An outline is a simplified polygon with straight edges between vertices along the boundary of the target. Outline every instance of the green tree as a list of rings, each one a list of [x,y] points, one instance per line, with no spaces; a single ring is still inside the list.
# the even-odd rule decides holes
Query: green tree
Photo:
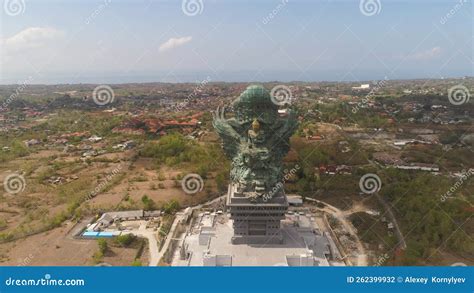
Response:
[[[135,235],[131,234],[126,234],[124,235],[120,235],[116,237],[115,238],[116,243],[124,247],[128,247],[130,245],[135,241],[136,237]]]
[[[99,238],[98,241],[99,250],[101,254],[105,254],[108,248],[108,244],[106,240],[107,239],[101,238]]]
[[[167,214],[172,214],[178,210],[180,209],[180,203],[175,200],[170,200],[170,201],[166,203],[163,207],[164,212]]]
[[[154,210],[156,206],[155,202],[146,195],[144,195],[141,199],[142,202],[144,206],[144,210]]]

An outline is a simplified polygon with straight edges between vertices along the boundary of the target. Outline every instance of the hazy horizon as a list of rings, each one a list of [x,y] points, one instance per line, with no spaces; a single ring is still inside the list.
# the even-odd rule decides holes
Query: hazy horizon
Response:
[[[181,84],[198,83],[208,79],[208,83],[270,83],[274,82],[287,83],[318,83],[322,82],[341,83],[366,83],[378,81],[384,79],[384,77],[370,78],[355,80],[345,79],[347,80],[329,79],[314,79],[298,80],[289,78],[285,79],[249,79],[240,79],[238,74],[234,74],[235,78],[231,78],[224,80],[213,79],[212,76],[204,73],[189,74],[179,76],[174,78],[160,78],[153,74],[147,75],[119,76],[121,77],[103,75],[99,77],[93,75],[88,78],[79,80],[75,79],[70,79],[68,74],[58,78],[50,77],[47,79],[25,77],[24,79],[12,80],[12,82],[1,82],[0,86],[17,85],[21,84],[36,85],[69,85],[92,84],[136,84],[159,83]],[[461,76],[437,77],[412,77],[393,79],[386,79],[392,81],[428,80],[458,79],[469,78],[474,78],[474,75],[459,75]]]

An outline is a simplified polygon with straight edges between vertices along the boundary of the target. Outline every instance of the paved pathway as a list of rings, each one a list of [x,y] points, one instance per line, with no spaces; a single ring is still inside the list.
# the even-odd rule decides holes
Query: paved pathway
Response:
[[[148,241],[150,259],[149,262],[149,266],[156,266],[158,263],[160,258],[158,252],[158,246],[157,242],[156,237],[155,238],[156,232],[154,231],[146,230],[146,222],[145,222],[140,225],[140,227],[136,230],[123,231],[122,234],[131,234],[135,235],[139,237],[146,238]]]

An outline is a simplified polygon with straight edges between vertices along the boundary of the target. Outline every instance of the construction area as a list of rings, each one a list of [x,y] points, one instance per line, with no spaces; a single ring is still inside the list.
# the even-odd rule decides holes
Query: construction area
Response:
[[[260,244],[232,244],[233,231],[232,222],[227,213],[219,210],[213,212],[207,211],[199,211],[191,221],[186,232],[178,239],[179,243],[174,252],[171,264],[173,266],[342,266],[346,265],[340,252],[330,233],[320,227],[323,220],[319,216],[308,211],[304,212],[299,209],[290,209],[281,223],[281,230],[283,238],[282,244],[270,240],[266,243]]]
[[[201,205],[190,207],[177,213],[172,217],[164,215],[159,211],[146,211],[142,210],[109,212],[103,214],[96,220],[76,226],[72,233],[76,239],[84,239],[110,238],[122,235],[131,234],[147,240],[149,253],[149,266],[165,265],[178,266],[355,266],[364,266],[368,264],[369,258],[368,252],[357,235],[357,231],[348,219],[353,212],[374,212],[361,205],[350,211],[343,212],[326,203],[311,199],[304,202],[300,196],[288,195],[289,208],[281,222],[281,233],[282,241],[273,241],[270,236],[265,243],[237,243],[233,241],[234,234],[233,223],[229,213],[225,208],[224,198],[220,197]]]

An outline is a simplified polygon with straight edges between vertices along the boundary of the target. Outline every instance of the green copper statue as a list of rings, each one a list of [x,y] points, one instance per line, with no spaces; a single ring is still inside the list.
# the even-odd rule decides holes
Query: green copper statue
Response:
[[[223,141],[223,146],[226,156],[232,160],[232,167],[230,177],[238,192],[255,201],[266,200],[274,196],[275,186],[282,187],[282,160],[289,150],[289,139],[296,129],[298,124],[294,112],[290,109],[287,117],[280,117],[278,112],[279,106],[273,103],[269,92],[261,86],[252,85],[248,87],[232,105],[236,117],[225,119],[225,107],[219,107],[214,114],[213,126]]]

